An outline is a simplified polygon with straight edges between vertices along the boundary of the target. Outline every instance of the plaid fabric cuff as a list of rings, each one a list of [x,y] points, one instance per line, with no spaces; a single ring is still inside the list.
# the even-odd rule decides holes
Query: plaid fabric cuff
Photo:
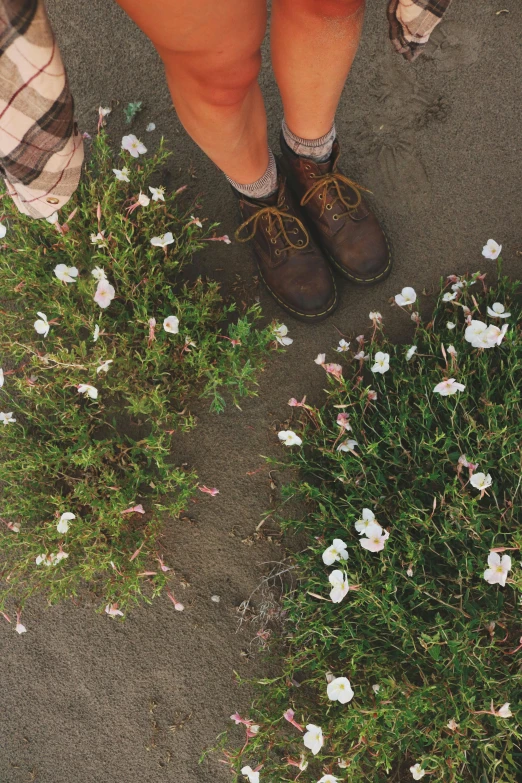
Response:
[[[83,141],[74,121],[74,105],[63,63],[47,17],[43,0],[0,0],[0,168],[5,178],[8,192],[21,212],[36,218],[47,217],[66,203],[74,192],[78,184],[83,160]]]
[[[450,5],[451,0],[389,0],[387,12],[389,24],[389,32],[391,41],[396,51],[400,53],[409,61],[413,61],[417,58],[428,41],[431,33],[440,21]]]

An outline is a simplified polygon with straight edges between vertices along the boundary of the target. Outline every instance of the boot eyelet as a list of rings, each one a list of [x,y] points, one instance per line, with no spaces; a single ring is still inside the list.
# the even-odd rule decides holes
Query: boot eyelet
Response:
[[[305,170],[310,170],[310,166],[309,165],[305,165]]]
[[[337,220],[339,219],[339,215],[338,214],[334,214],[333,216],[333,220]]]
[[[300,233],[299,232],[299,229],[295,228],[297,229],[293,229],[291,232],[291,233],[296,234]]]
[[[271,238],[271,240],[270,240],[272,244],[276,244],[276,242],[275,238]]]
[[[303,240],[301,239],[299,239],[297,243],[300,246],[304,245],[303,244]]]
[[[332,204],[326,204],[326,209],[331,210],[332,208]]]
[[[280,250],[276,249],[278,250],[275,250],[275,255],[278,256],[280,255]]]
[[[320,193],[318,197],[320,199],[318,200],[322,200],[323,199],[323,195],[321,194]]]

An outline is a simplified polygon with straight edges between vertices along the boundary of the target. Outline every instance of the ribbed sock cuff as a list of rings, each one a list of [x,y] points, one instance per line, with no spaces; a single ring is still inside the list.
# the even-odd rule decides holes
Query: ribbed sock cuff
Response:
[[[236,190],[250,198],[259,199],[267,198],[277,190],[277,168],[275,159],[271,150],[269,148],[269,162],[266,172],[255,182],[246,184],[238,183],[227,176],[227,180]]]
[[[317,162],[325,161],[330,157],[334,141],[336,137],[336,133],[335,122],[329,131],[318,139],[305,139],[294,134],[288,127],[285,120],[282,121],[282,130],[285,141],[292,151],[298,155],[316,160]]]

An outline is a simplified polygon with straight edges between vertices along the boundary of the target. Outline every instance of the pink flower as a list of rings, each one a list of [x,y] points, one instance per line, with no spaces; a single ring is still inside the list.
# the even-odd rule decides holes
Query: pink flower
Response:
[[[342,378],[342,366],[334,363],[329,363],[323,365],[326,372],[332,375],[339,380]]]
[[[249,719],[245,719],[241,717],[237,711],[232,715],[231,714],[230,719],[234,721],[236,725],[243,724],[248,727],[249,726],[253,724],[253,721]]]
[[[353,429],[349,423],[349,414],[344,412],[340,412],[337,417],[337,424],[342,428],[347,431],[351,431]]]
[[[282,714],[285,720],[286,720],[297,729],[302,732],[304,731],[304,727],[297,723],[294,719],[295,712],[290,708]]]
[[[166,593],[168,597],[171,601],[173,604],[176,611],[180,611],[180,612],[184,610],[184,606],[182,603],[178,602],[174,595],[169,591],[167,589]]]
[[[101,279],[98,283],[94,297],[94,301],[103,309],[107,308],[111,303],[115,295],[115,288],[105,279]]]
[[[16,612],[16,619],[17,621],[15,629],[18,634],[22,634],[27,632],[26,626],[21,623],[21,614],[20,612]]]
[[[133,506],[124,510],[120,512],[121,514],[136,513],[144,514],[146,513],[141,503],[137,505]]]
[[[124,616],[124,615],[122,611],[118,609],[118,605],[119,604],[115,603],[114,604],[110,604],[106,605],[105,610],[105,611],[108,615],[113,617],[118,616]]]
[[[155,559],[157,559],[163,572],[167,572],[171,570],[171,568],[165,565],[162,558],[159,556]]]
[[[219,490],[216,488],[209,488],[203,485],[202,487],[201,485],[198,487],[201,492],[211,495],[213,497],[219,494]]]

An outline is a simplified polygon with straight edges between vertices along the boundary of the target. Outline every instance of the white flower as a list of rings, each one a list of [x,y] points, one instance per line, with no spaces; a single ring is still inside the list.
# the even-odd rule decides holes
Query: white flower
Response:
[[[170,315],[164,319],[163,324],[163,329],[167,332],[171,334],[177,334],[179,331],[179,318],[173,315]]]
[[[145,207],[149,205],[150,203],[150,198],[145,194],[140,191],[137,201],[141,206]]]
[[[111,303],[115,295],[115,288],[109,283],[107,279],[101,279],[98,283],[94,297],[94,301],[103,309],[107,308]]]
[[[513,714],[510,709],[510,703],[505,703],[496,711],[496,715],[503,718],[507,718],[512,717]]]
[[[458,728],[459,725],[453,718],[448,721],[447,726],[451,731],[456,731]]]
[[[363,548],[371,552],[378,552],[384,550],[385,543],[389,536],[388,531],[384,531],[380,525],[376,522],[368,526],[365,532],[367,538],[361,538],[360,543]]]
[[[380,685],[378,684],[373,684],[371,687],[375,694],[377,694],[380,690]]]
[[[100,106],[99,109],[99,114],[101,117],[105,117],[107,116],[111,113],[112,109],[108,107],[103,108],[103,107]]]
[[[2,422],[4,426],[6,426],[11,423],[15,423],[16,419],[13,417],[13,413],[11,412],[3,413],[5,412],[0,412],[0,422]]]
[[[379,352],[376,353],[374,358],[375,362],[371,369],[374,373],[378,372],[383,374],[388,370],[390,366],[389,361],[390,357],[388,353]]]
[[[343,704],[350,702],[354,696],[354,692],[349,681],[346,677],[337,677],[328,684],[327,691],[328,698],[333,701],[338,701]]]
[[[449,302],[455,299],[457,295],[457,293],[456,292],[450,293],[451,292],[447,292],[443,295],[442,300],[444,302]]]
[[[75,283],[78,275],[78,269],[75,267],[69,267],[65,264],[58,264],[54,269],[54,273],[57,278],[61,281],[67,283]]]
[[[64,512],[61,516],[59,521],[57,524],[57,531],[62,534],[68,533],[69,525],[69,521],[70,521],[76,518],[75,515],[70,512]]]
[[[0,223],[0,238],[4,238],[6,236],[7,228],[3,223]]]
[[[491,323],[483,334],[484,344],[479,347],[483,347],[488,348],[500,345],[506,333],[509,328],[509,324],[504,324],[501,329]]]
[[[302,440],[296,433],[291,430],[286,431],[282,431],[278,432],[278,436],[279,440],[287,446],[295,445],[299,446],[302,444]]]
[[[456,358],[457,354],[457,352],[454,346],[453,345],[449,345],[447,348],[447,352],[452,356],[455,358]]]
[[[339,342],[338,346],[336,349],[337,352],[345,352],[349,350],[350,344],[350,343],[343,339],[342,338]]]
[[[68,558],[69,554],[63,551],[60,551],[59,553],[53,554],[50,555],[51,565],[57,565],[61,560],[66,559]]]
[[[134,134],[129,135],[123,136],[121,144],[122,149],[126,150],[130,153],[133,158],[138,158],[140,154],[144,154],[148,151],[144,144],[136,138]]]
[[[511,557],[508,555],[503,555],[501,558],[498,552],[491,551],[488,557],[488,567],[484,573],[484,579],[490,584],[500,584],[501,586],[505,586],[509,570],[511,569]]]
[[[89,384],[79,384],[77,388],[79,394],[86,394],[90,398],[94,400],[98,398],[98,392],[97,388]]]
[[[416,352],[417,351],[417,347],[418,346],[414,345],[407,350],[406,355],[406,361],[410,361],[413,356]]]
[[[365,361],[369,359],[369,355],[364,353],[364,349],[358,352],[358,353],[354,355],[354,359],[361,361]]]
[[[487,331],[487,326],[484,322],[477,320],[472,320],[465,330],[465,339],[473,345],[473,347],[482,347],[482,335]]]
[[[0,388],[3,387],[4,383],[4,373],[2,368],[0,368]]]
[[[333,603],[340,603],[349,591],[349,585],[346,574],[340,570],[333,570],[329,576],[329,581],[332,586],[330,593],[330,598]]]
[[[346,439],[337,447],[337,451],[348,452],[355,453],[355,449],[358,445],[357,441],[353,439]]]
[[[306,725],[307,730],[303,737],[304,745],[315,755],[319,752],[323,745],[324,741],[321,728],[313,724]]]
[[[502,249],[502,245],[499,245],[494,239],[489,239],[486,245],[483,247],[482,254],[484,257],[492,260],[496,260],[500,254]]]
[[[259,783],[260,775],[260,771],[255,771],[249,766],[244,766],[241,770],[241,774],[245,776],[248,779],[249,783]]]
[[[400,306],[404,306],[412,304],[416,301],[417,297],[415,290],[411,287],[404,287],[400,294],[395,295],[395,302]]]
[[[454,394],[458,391],[462,391],[465,389],[465,385],[457,382],[454,378],[450,378],[441,382],[434,387],[433,391],[441,395],[442,396],[446,396]]]
[[[105,608],[105,612],[110,616],[124,616],[123,612],[117,608],[118,604],[108,604]]]
[[[155,188],[151,186],[149,186],[149,190],[152,194],[152,200],[155,201],[162,200],[160,201],[165,201],[164,196],[165,188],[163,187]]]
[[[26,626],[21,623],[22,622],[17,622],[15,629],[18,634],[22,634],[27,632]]]
[[[106,241],[105,237],[103,232],[99,232],[98,234],[91,233],[90,238],[91,243],[100,246],[105,245]]]
[[[274,335],[276,338],[277,342],[284,346],[287,346],[293,343],[293,339],[288,337],[288,327],[282,323],[281,325],[275,326],[273,330]]]
[[[325,362],[326,358],[326,354],[325,353],[321,353],[317,355],[317,356],[314,360],[314,362],[318,365],[323,365]]]
[[[348,557],[347,546],[345,542],[337,538],[333,540],[332,545],[325,550],[322,555],[323,564],[332,565],[335,561],[343,559],[347,561]]]
[[[100,328],[98,324],[96,324],[94,329],[93,336],[93,341],[95,342],[98,340],[100,332]]]
[[[452,291],[457,292],[464,287],[465,283],[464,282],[459,280],[451,286]]]
[[[472,475],[470,479],[471,485],[482,492],[492,485],[492,476],[488,473],[487,475],[482,472],[477,472]]]
[[[170,231],[161,236],[153,237],[151,240],[151,245],[163,248],[174,242],[173,234]]]
[[[199,218],[198,218],[193,215],[190,215],[192,223],[196,225],[197,227],[201,228],[203,227],[201,222]]]
[[[362,514],[362,518],[355,523],[355,528],[357,532],[361,535],[365,533],[371,525],[376,522],[375,516],[372,510],[368,508],[363,508]]]
[[[153,132],[156,128],[156,126],[154,122],[150,122],[146,127],[146,131],[149,132]]]
[[[495,302],[491,307],[487,306],[487,312],[491,317],[506,318],[510,317],[511,313],[505,311],[505,306],[499,302]]]
[[[417,763],[411,767],[410,768],[410,772],[411,772],[414,779],[415,780],[420,780],[426,774],[425,770],[421,767],[420,763]]]
[[[447,322],[446,324],[446,328],[450,330],[452,330],[456,328],[456,324],[453,322]]]
[[[382,321],[382,316],[380,312],[376,311],[372,311],[369,313],[369,317],[374,323],[375,324]]]
[[[114,173],[117,180],[125,182],[130,182],[129,176],[130,172],[130,171],[127,167],[123,167],[121,170],[115,169],[113,169],[113,173]]]
[[[39,319],[34,322],[34,328],[36,332],[44,337],[46,337],[49,331],[50,327],[46,314],[42,312],[37,312]]]
[[[112,360],[105,360],[101,365],[97,367],[96,372],[98,374],[102,372],[107,373],[109,368],[109,365],[114,361]]]
[[[57,210],[47,217],[46,216],[46,221],[52,225],[53,225],[57,224],[59,220],[59,216]]]
[[[103,268],[96,266],[91,272],[91,274],[97,282],[107,279],[106,274]]]
[[[333,775],[329,774],[326,774],[322,776],[318,782],[319,783],[338,783],[338,778]]]

